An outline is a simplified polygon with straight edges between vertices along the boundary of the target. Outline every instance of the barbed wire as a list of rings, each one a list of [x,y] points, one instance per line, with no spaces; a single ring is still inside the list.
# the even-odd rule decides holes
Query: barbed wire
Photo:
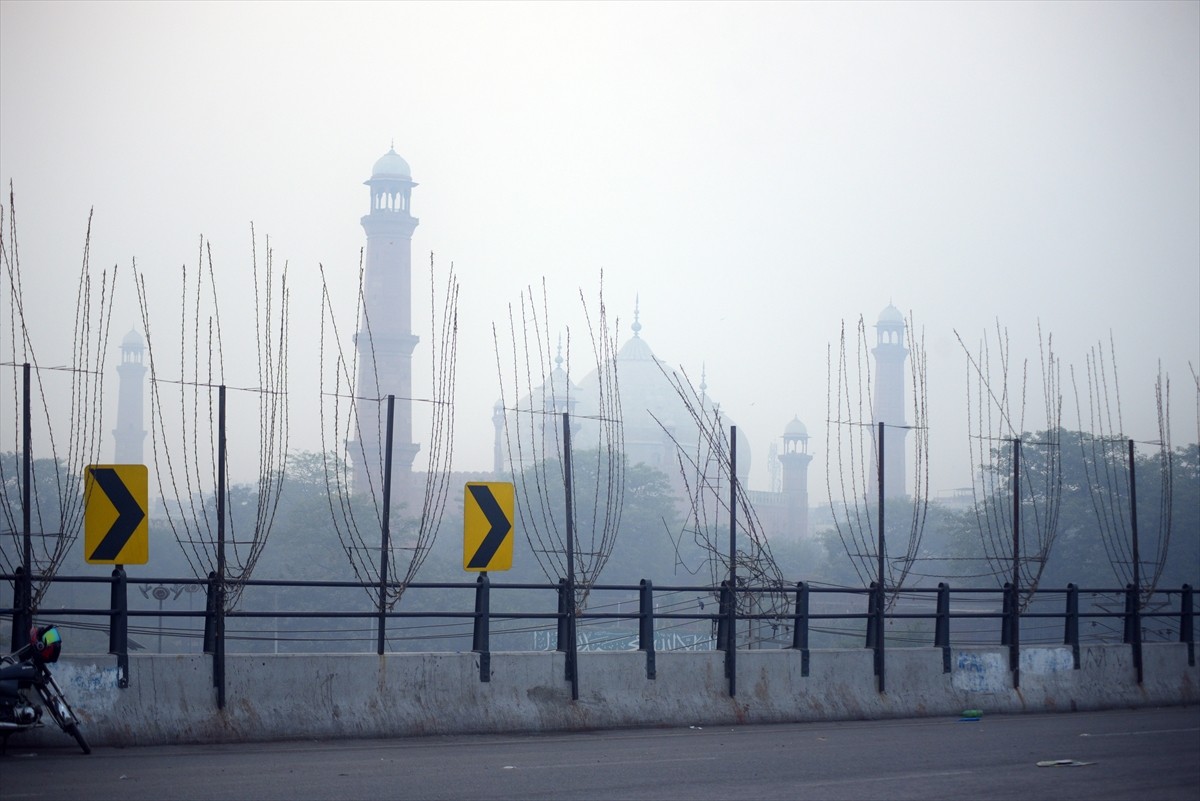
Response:
[[[0,304],[7,306],[7,327],[0,339],[0,350],[5,351],[3,366],[29,366],[31,402],[36,395],[36,409],[24,405],[23,379],[11,381],[11,411],[3,417],[12,424],[12,441],[20,444],[20,458],[30,460],[29,486],[25,485],[24,469],[17,469],[17,454],[10,460],[0,458],[0,514],[16,548],[0,550],[0,560],[9,571],[23,561],[24,516],[41,532],[58,531],[58,537],[30,537],[30,568],[43,578],[32,587],[32,603],[37,606],[82,527],[84,503],[78,480],[87,465],[98,461],[103,433],[104,366],[107,356],[117,268],[94,275],[89,259],[93,211],[89,211],[76,287],[74,316],[71,331],[71,365],[41,366],[27,321],[16,214],[15,191],[10,180],[8,204],[0,207],[0,264],[5,278],[0,286]],[[68,434],[60,439],[50,408],[50,396],[42,373],[63,372],[71,377],[66,397]],[[35,416],[45,431],[48,448],[44,451],[33,440],[26,445],[22,430],[27,419],[31,424]],[[24,509],[26,489],[30,497],[30,508]],[[22,518],[22,526],[16,526],[18,513]],[[39,451],[50,456],[38,457]]]
[[[1019,580],[1021,609],[1030,601],[1047,566],[1056,537],[1064,487],[1061,439],[1050,437],[1062,431],[1061,364],[1054,350],[1052,334],[1044,335],[1039,321],[1037,330],[1044,429],[1040,441],[1026,433],[1025,422],[1030,391],[1029,359],[1021,360],[1019,385],[1009,386],[1014,371],[1008,331],[995,321],[997,361],[993,367],[991,338],[985,333],[978,347],[978,356],[972,353],[957,330],[955,335],[966,357],[968,442],[976,475],[972,479],[972,492],[980,541],[997,583]],[[1030,459],[1021,459],[1019,448],[1025,444],[1041,448],[1035,470]],[[1013,449],[1010,455],[1000,447],[985,447],[985,443],[1010,443]],[[1015,486],[1011,469],[1018,458],[1020,472]],[[1019,486],[1021,497],[1014,500],[1012,491]]]
[[[393,609],[429,553],[440,529],[443,511],[450,494],[450,467],[453,457],[459,283],[451,262],[439,297],[435,255],[430,252],[430,333],[433,352],[430,380],[434,395],[426,399],[405,394],[390,396],[401,403],[426,402],[434,411],[430,420],[427,467],[420,487],[412,486],[414,476],[395,471],[395,456],[391,466],[385,466],[386,395],[374,396],[361,390],[365,387],[382,388],[378,363],[390,354],[378,352],[365,285],[364,251],[360,251],[360,263],[356,316],[362,325],[351,356],[341,334],[323,266],[320,338],[320,421],[326,500],[335,532],[357,580],[379,586],[384,565],[370,555],[382,554],[385,513],[381,481],[385,469],[392,470],[391,505],[420,501],[414,521],[415,534],[406,540],[390,535],[386,549],[390,576],[404,575],[399,585],[387,584],[385,608]],[[391,509],[386,510],[389,531],[400,522],[391,523]],[[374,415],[362,413],[364,405],[375,409]],[[378,535],[378,546],[368,543]],[[327,353],[334,357],[328,365]]]
[[[580,392],[570,379],[574,365],[572,329],[567,325],[559,337],[556,352],[552,353],[547,281],[542,280],[540,303],[536,302],[533,287],[527,287],[516,306],[509,304],[508,336],[503,340],[494,322],[492,328],[501,398],[495,412],[502,454],[513,476],[522,528],[544,575],[552,582],[568,575],[566,526],[573,527],[575,551],[572,555],[576,608],[585,608],[590,590],[613,553],[624,506],[626,459],[615,329],[609,326],[602,271],[595,305],[579,290],[596,383],[587,402],[596,404],[594,413],[576,415]],[[585,442],[578,437],[581,419],[596,423],[594,436]],[[564,413],[574,437],[570,454],[565,452]],[[566,493],[571,493],[571,519],[567,520]],[[569,458],[571,482],[567,482]]]
[[[913,491],[910,497],[903,485],[895,495],[908,498],[909,525],[898,536],[885,536],[885,543],[899,543],[898,556],[884,557],[887,608],[891,607],[908,577],[920,549],[927,518],[929,502],[929,435],[926,372],[927,366],[923,330],[918,334],[910,311],[904,326],[904,343],[896,342],[907,360],[909,377],[908,403],[900,402],[914,415],[912,424],[883,421],[885,401],[878,396],[884,387],[873,378],[864,317],[860,315],[856,323],[854,350],[855,371],[851,371],[846,326],[842,321],[835,358],[832,344],[827,349],[826,486],[836,533],[857,577],[864,586],[878,579],[879,533],[869,505],[886,503],[887,499],[878,497],[877,483],[868,479],[867,468],[874,461],[879,471],[879,425],[882,421],[885,434],[889,430],[915,432],[912,454]],[[841,497],[840,512],[833,499]],[[904,446],[902,438],[892,446]],[[906,453],[897,462],[907,462]]]
[[[1170,426],[1170,382],[1159,360],[1155,386],[1158,440],[1135,440],[1125,436],[1122,421],[1119,374],[1111,331],[1107,360],[1102,343],[1091,348],[1086,363],[1088,410],[1086,429],[1078,385],[1072,372],[1080,434],[1079,443],[1084,472],[1089,484],[1089,496],[1105,552],[1116,577],[1124,583],[1132,583],[1134,576],[1133,535],[1134,459],[1133,445],[1147,445],[1158,449],[1157,521],[1149,540],[1151,556],[1149,560],[1140,558],[1146,551],[1139,549],[1138,582],[1143,591],[1143,602],[1153,592],[1164,570],[1171,536],[1173,469]],[[1198,383],[1198,412],[1200,408],[1200,387]],[[1140,543],[1148,544],[1143,532]]]
[[[151,446],[157,468],[155,474],[168,526],[197,579],[217,570],[220,539],[229,547],[225,553],[226,608],[235,609],[244,585],[240,582],[250,576],[265,548],[278,510],[286,469],[285,459],[288,437],[288,333],[290,300],[287,279],[287,262],[277,274],[269,237],[265,237],[264,260],[260,265],[256,233],[252,222],[250,228],[252,294],[254,299],[254,351],[258,381],[256,386],[229,386],[225,380],[223,337],[220,320],[220,305],[210,243],[200,236],[195,277],[190,277],[186,263],[181,267],[179,347],[181,378],[164,378],[159,375],[159,338],[152,323],[145,278],[134,261],[135,281],[149,364]],[[241,392],[258,395],[257,477],[251,491],[253,502],[251,519],[242,519],[227,505],[223,522],[216,519],[217,496],[230,497],[235,489],[227,471],[224,486],[215,486],[218,467],[218,403],[212,390]],[[178,387],[178,411],[169,413],[164,388]],[[168,419],[172,419],[179,431],[179,447],[169,447]],[[249,525],[249,537],[237,533],[242,525]]]

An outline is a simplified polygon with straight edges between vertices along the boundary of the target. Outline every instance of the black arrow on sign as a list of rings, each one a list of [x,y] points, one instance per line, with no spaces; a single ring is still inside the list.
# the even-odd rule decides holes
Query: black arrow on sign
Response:
[[[118,516],[88,559],[93,561],[110,560],[116,559],[144,518],[145,513],[113,468],[92,468],[91,473],[95,482],[105,494],[116,509]]]
[[[488,487],[480,485],[469,485],[469,489],[479,507],[489,522],[491,527],[468,564],[468,568],[486,568],[511,529],[512,525],[495,499]]]

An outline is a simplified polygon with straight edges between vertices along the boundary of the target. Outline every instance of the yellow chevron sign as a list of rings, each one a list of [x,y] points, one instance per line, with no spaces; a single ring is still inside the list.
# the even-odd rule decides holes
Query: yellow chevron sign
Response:
[[[84,548],[85,561],[90,564],[144,564],[148,562],[148,520],[146,512],[148,500],[148,473],[146,465],[91,465],[86,468],[84,478],[84,501],[85,505]]]
[[[464,500],[464,570],[474,572],[508,570],[512,567],[513,544],[514,485],[510,482],[470,482],[465,485]]]

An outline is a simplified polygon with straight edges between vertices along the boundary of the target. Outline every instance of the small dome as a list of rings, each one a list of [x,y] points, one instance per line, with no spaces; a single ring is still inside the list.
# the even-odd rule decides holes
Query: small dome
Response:
[[[806,426],[796,417],[786,425],[784,432],[784,437],[789,438],[795,438],[808,439],[808,434]]]
[[[376,162],[372,171],[372,179],[383,178],[389,178],[394,179],[399,178],[411,180],[411,169],[405,159],[396,153],[393,147]]]
[[[144,339],[135,329],[131,329],[123,338],[121,342],[121,348],[126,349],[140,349],[144,348]]]
[[[895,306],[890,304],[879,314],[878,322],[882,324],[893,324],[904,325],[904,316]]]
[[[618,363],[623,363],[633,361],[655,361],[654,355],[648,344],[638,336],[636,335],[626,342],[618,351],[617,358]]]

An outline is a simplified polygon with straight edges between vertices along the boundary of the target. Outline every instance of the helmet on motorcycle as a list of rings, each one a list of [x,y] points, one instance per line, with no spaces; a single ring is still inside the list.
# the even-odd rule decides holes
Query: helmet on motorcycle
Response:
[[[30,643],[33,647],[39,660],[45,663],[53,663],[58,660],[61,650],[61,637],[55,626],[30,627]]]

